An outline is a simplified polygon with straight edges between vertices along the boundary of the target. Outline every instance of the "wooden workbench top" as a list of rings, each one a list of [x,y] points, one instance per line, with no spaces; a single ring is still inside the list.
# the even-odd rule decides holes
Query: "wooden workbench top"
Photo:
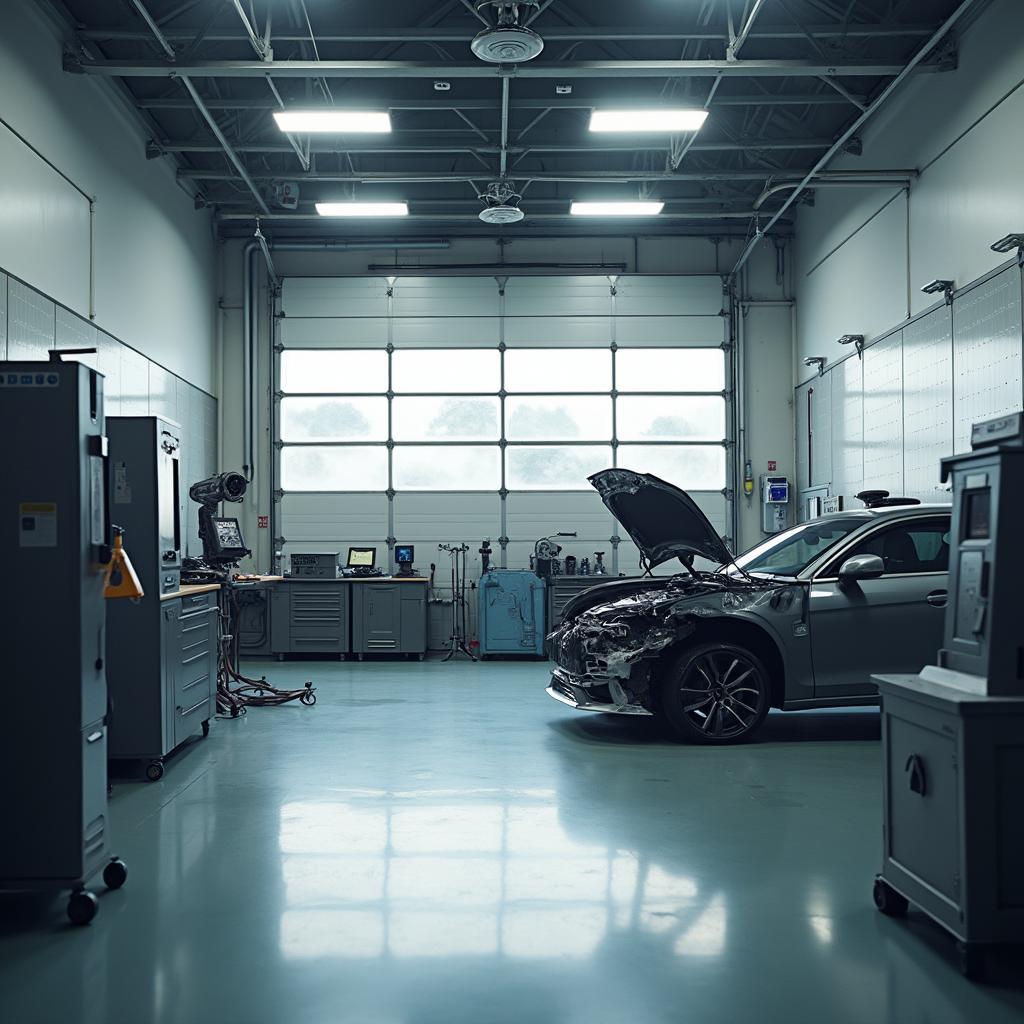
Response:
[[[186,597],[198,594],[217,591],[221,589],[221,585],[215,583],[203,584],[183,585],[176,591],[160,595],[160,601],[172,600],[177,598]]]
[[[285,577],[281,576],[254,576],[238,580],[239,584],[262,582],[305,583],[390,583],[394,582],[425,583],[429,582],[429,578],[424,576],[346,576],[331,578],[304,577],[294,576]]]

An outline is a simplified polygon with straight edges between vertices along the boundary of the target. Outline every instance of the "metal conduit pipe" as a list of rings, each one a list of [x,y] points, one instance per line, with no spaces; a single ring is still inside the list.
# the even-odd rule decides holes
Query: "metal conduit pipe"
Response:
[[[806,188],[809,190],[827,186],[836,187],[862,186],[867,187],[882,187],[889,185],[909,186],[913,176],[906,174],[889,176],[882,175],[869,178],[855,177],[851,178],[835,177],[815,178]],[[794,180],[774,184],[763,191],[752,204],[755,211],[759,210],[768,199],[780,192],[790,190],[801,191],[802,181]]]
[[[444,250],[451,248],[451,241],[447,239],[419,240],[384,239],[372,241],[344,241],[332,239],[322,239],[324,240],[271,242],[270,246],[273,251],[369,251],[386,249],[433,250]]]
[[[258,324],[253,322],[258,316],[258,298],[253,294],[258,288],[255,270],[256,259],[261,250],[257,239],[250,239],[243,248],[243,457],[244,461],[243,472],[251,483],[255,475],[254,387],[255,365],[254,352],[255,338],[258,332]]]

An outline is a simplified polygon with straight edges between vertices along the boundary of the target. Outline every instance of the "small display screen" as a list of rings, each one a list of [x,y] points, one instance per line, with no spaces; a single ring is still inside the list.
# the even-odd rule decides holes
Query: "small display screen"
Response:
[[[991,491],[987,489],[968,492],[964,495],[964,539],[981,540],[986,540],[990,538],[990,503]]]
[[[213,522],[216,532],[218,543],[221,549],[244,548],[244,543],[242,537],[238,520],[234,518],[214,518]]]
[[[395,550],[395,559],[398,564],[412,564],[414,560],[414,546],[410,545],[396,545]]]
[[[373,567],[375,563],[375,548],[354,548],[349,548],[348,555],[347,567],[351,568],[358,567]]]
[[[768,503],[787,503],[789,499],[788,496],[788,483],[771,483],[768,489]]]

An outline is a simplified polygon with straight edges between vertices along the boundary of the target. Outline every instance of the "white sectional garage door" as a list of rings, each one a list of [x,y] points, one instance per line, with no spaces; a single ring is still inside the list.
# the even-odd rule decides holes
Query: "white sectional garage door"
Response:
[[[498,563],[525,567],[536,538],[561,530],[579,533],[565,548],[579,557],[604,549],[610,567],[633,575],[640,560],[587,483],[587,475],[614,465],[655,473],[689,490],[723,535],[730,533],[727,455],[732,417],[728,331],[719,276],[447,277],[392,278],[289,278],[283,284],[277,330],[275,426],[277,438],[275,525],[279,550],[344,549],[350,545],[373,544],[383,565],[394,542],[416,544],[419,565],[437,561],[437,543],[471,541],[474,556],[482,538],[492,538]]]

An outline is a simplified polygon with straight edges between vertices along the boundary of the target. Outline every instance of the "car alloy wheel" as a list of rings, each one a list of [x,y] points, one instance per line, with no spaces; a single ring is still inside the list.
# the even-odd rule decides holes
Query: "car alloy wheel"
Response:
[[[664,679],[662,687],[662,712],[678,738],[707,743],[731,743],[748,738],[761,724],[768,711],[769,687],[767,674],[758,657],[738,645],[710,643],[689,650],[675,661]]]

